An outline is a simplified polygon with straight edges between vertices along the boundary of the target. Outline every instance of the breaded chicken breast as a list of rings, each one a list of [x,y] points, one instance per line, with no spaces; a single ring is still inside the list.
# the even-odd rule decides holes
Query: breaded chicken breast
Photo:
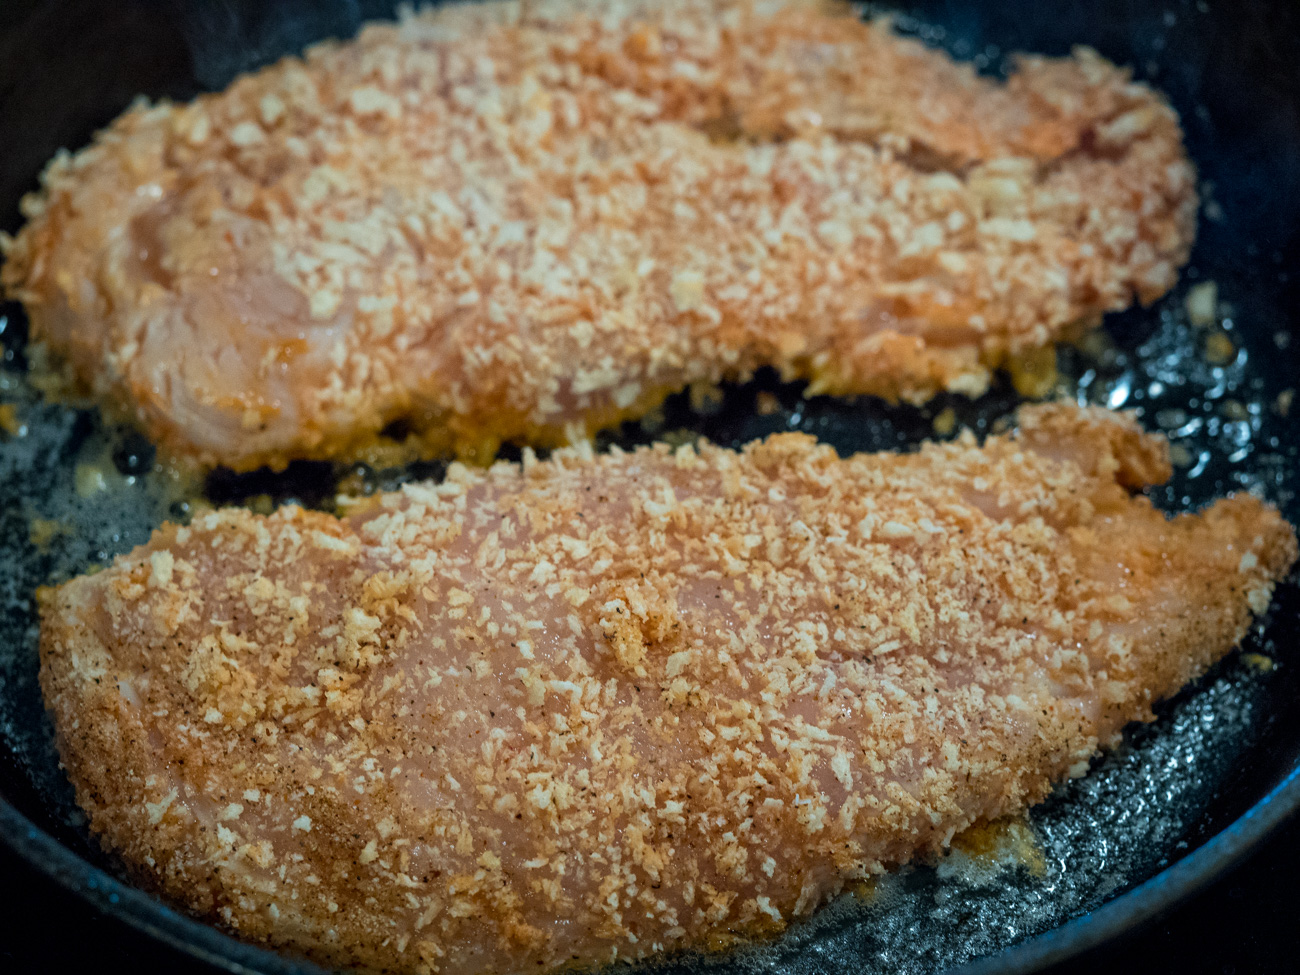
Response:
[[[595,456],[578,448],[481,472],[454,464],[445,483],[406,486],[343,519],[290,507],[265,517],[228,509],[168,528],[105,570],[42,593],[41,677],[64,761],[94,830],[145,885],[242,935],[336,964],[399,972],[535,971],[698,946],[720,935],[762,935],[808,913],[848,883],[942,848],[967,825],[1024,810],[1064,777],[1083,775],[1099,749],[1235,646],[1296,557],[1296,538],[1275,509],[1246,494],[1170,520],[1132,490],[1167,477],[1166,444],[1115,413],[1053,406],[1022,409],[1018,434],[845,459],[802,435],[779,435],[736,452],[706,445]]]
[[[743,378],[767,364],[821,392],[922,400],[940,389],[980,393],[996,366],[1034,356],[1108,312],[1170,289],[1193,240],[1196,194],[1176,115],[1162,97],[1085,48],[1064,59],[1024,58],[1004,83],[822,0],[540,0],[445,7],[365,29],[353,43],[325,43],[188,104],[139,105],[114,122],[87,150],[55,159],[24,209],[30,221],[8,246],[3,285],[27,306],[35,336],[69,364],[78,383],[136,421],[155,443],[208,464],[281,467],[292,459],[357,457],[386,429],[408,431],[413,451],[489,459],[502,439],[552,446],[645,412],[685,385]]]

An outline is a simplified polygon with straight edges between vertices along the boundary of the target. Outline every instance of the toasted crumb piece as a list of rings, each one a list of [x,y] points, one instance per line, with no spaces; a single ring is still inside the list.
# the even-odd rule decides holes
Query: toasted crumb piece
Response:
[[[1184,300],[1184,307],[1190,323],[1197,327],[1208,328],[1217,322],[1218,297],[1217,284],[1213,281],[1204,281],[1190,288]]]

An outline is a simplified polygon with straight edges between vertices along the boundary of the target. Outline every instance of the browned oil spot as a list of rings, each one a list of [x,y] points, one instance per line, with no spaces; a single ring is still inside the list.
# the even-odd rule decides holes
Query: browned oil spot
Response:
[[[846,893],[860,903],[869,903],[874,901],[879,893],[877,878],[868,878],[868,879],[852,882],[846,887]]]
[[[1019,394],[1031,399],[1041,399],[1052,392],[1058,380],[1056,352],[1054,346],[1046,346],[1011,357],[1005,365],[1014,387]]]
[[[10,436],[19,436],[22,430],[22,423],[18,416],[16,406],[11,403],[0,404],[0,429]]]
[[[756,402],[756,411],[761,416],[769,416],[779,411],[781,405],[779,399],[771,393],[766,391],[762,391],[757,395]]]
[[[1002,817],[993,821],[976,823],[955,837],[952,842],[952,848],[987,865],[999,863],[1013,864],[1025,867],[1032,876],[1040,878],[1046,875],[1046,858],[1032,828],[1024,817]]]
[[[1275,664],[1272,658],[1264,654],[1253,652],[1250,652],[1241,654],[1241,661],[1253,670],[1260,673],[1267,673],[1274,669]]]
[[[951,434],[955,428],[956,424],[956,414],[952,407],[945,407],[940,413],[935,416],[932,422],[932,429],[937,436],[945,437]]]
[[[61,535],[73,533],[73,528],[67,524],[56,519],[49,519],[34,517],[29,522],[29,539],[32,545],[42,552],[46,551],[53,539]]]
[[[1220,365],[1229,362],[1236,354],[1236,348],[1229,336],[1223,332],[1216,331],[1210,334],[1205,340],[1204,353],[1206,361],[1215,365]]]

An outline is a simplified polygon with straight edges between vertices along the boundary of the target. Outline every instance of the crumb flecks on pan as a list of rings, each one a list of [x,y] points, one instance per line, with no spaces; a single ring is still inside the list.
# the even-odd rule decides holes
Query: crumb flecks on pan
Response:
[[[821,2],[754,5],[717,0],[547,0],[526,5],[494,4],[448,7],[365,29],[355,43],[325,43],[187,105],[138,106],[109,127],[90,149],[55,160],[25,207],[30,222],[9,245],[4,284],[27,305],[37,337],[70,363],[78,383],[117,407],[168,450],[244,470],[301,457],[357,457],[400,420],[417,452],[489,458],[503,439],[550,445],[652,410],[668,392],[773,366],[819,393],[871,393],[917,401],[943,389],[978,394],[994,368],[1094,324],[1100,313],[1156,298],[1171,287],[1193,239],[1196,194],[1176,115],[1159,95],[1085,48],[1062,60],[1025,57],[1005,83]]]
[[[946,844],[964,825],[1021,811],[1063,777],[1083,774],[1096,749],[1235,645],[1295,556],[1295,537],[1275,510],[1245,494],[1171,521],[1129,491],[1170,475],[1163,441],[1113,413],[1057,406],[1022,409],[1020,435],[844,459],[800,436],[776,437],[740,452],[657,448],[599,456],[577,451],[478,473],[456,466],[442,486],[411,485],[346,521],[289,507],[267,518],[236,510],[199,515],[188,528],[168,527],[111,568],[43,595],[43,679],[68,767],[95,828],[147,882],[247,936],[308,950],[325,960],[415,971],[542,967],[704,944],[711,932],[759,934],[809,912],[842,885]]]

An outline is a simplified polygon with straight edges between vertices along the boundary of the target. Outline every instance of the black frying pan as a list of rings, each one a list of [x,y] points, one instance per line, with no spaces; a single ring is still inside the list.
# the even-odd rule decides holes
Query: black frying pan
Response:
[[[1063,391],[1084,401],[1137,409],[1148,426],[1168,431],[1183,459],[1171,484],[1152,495],[1168,511],[1191,509],[1232,490],[1258,490],[1300,522],[1300,458],[1287,405],[1300,351],[1300,187],[1300,9],[1284,0],[1171,0],[1164,4],[1119,0],[932,2],[911,9],[899,26],[995,72],[1013,49],[1062,54],[1074,43],[1087,43],[1166,90],[1180,111],[1207,198],[1198,244],[1180,287],[1159,305],[1109,319],[1108,342],[1062,353]],[[1075,953],[1149,918],[1224,870],[1300,804],[1300,649],[1296,645],[1300,590],[1284,585],[1268,622],[1251,635],[1244,650],[1161,709],[1159,722],[1133,731],[1125,745],[1030,814],[1033,842],[1016,856],[962,855],[897,873],[866,902],[845,902],[796,927],[775,944],[707,963],[735,971],[1024,972]],[[0,841],[107,913],[231,971],[305,972],[311,967],[242,944],[128,887],[89,838],[58,765],[37,685],[32,591],[135,546],[163,519],[185,518],[193,499],[170,482],[139,435],[103,425],[95,410],[49,404],[27,383],[22,309],[8,305],[0,322],[4,354],[0,400],[15,404],[20,433],[0,439]],[[362,20],[391,13],[389,0],[48,0],[9,0],[0,15],[0,222],[10,231],[18,225],[17,200],[57,148],[81,146],[136,95],[188,97],[323,36],[351,34]],[[935,417],[951,406],[961,424],[984,433],[1008,415],[1017,398],[1003,385],[976,402],[946,396],[925,409],[803,398],[799,390],[762,375],[703,416],[683,398],[670,401],[660,426],[629,425],[603,442],[632,443],[695,432],[734,445],[778,429],[806,429],[842,450],[902,449],[933,433]],[[213,473],[202,488],[211,502],[265,505],[290,500],[327,507],[342,476],[375,489],[442,471],[437,463],[389,473],[298,463],[282,475]],[[1222,315],[1208,328],[1193,328],[1182,311],[1187,289],[1210,279],[1218,284]],[[679,959],[664,966],[682,972],[703,966]]]

